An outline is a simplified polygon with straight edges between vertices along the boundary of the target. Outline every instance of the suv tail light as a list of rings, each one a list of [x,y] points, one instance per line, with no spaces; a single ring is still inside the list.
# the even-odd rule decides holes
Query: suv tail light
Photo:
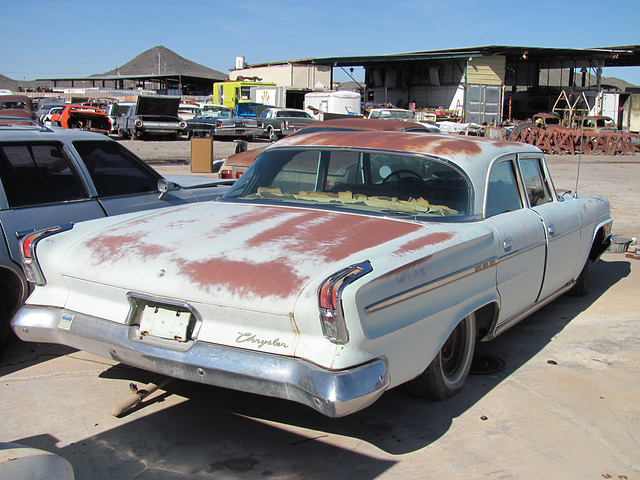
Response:
[[[38,244],[41,240],[54,234],[69,230],[73,228],[73,224],[65,224],[65,225],[53,227],[35,232],[26,236],[21,240],[19,249],[22,263],[27,280],[39,286],[46,286],[46,280],[38,262],[36,253]]]
[[[335,273],[323,281],[318,290],[318,296],[320,315],[323,331],[326,338],[335,343],[339,343],[343,344],[348,342],[348,332],[346,326],[342,304],[342,294],[347,285],[373,270],[369,260],[361,263],[352,265],[341,270]]]

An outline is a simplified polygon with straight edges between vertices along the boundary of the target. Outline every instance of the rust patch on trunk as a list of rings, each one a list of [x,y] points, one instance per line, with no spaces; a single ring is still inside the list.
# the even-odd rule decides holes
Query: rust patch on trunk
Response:
[[[248,241],[247,246],[259,248],[275,244],[291,252],[304,253],[313,257],[323,258],[329,261],[337,261],[353,254],[417,231],[425,227],[414,224],[362,217],[310,212],[286,221],[262,232]]]
[[[181,265],[181,272],[192,280],[205,288],[218,285],[226,287],[232,293],[238,295],[247,295],[252,294],[263,297],[274,296],[284,298],[301,288],[308,279],[298,276],[282,259],[256,264],[230,260],[220,258],[194,262],[186,262]]]
[[[116,261],[126,255],[146,258],[153,257],[171,251],[167,247],[141,242],[138,234],[131,233],[126,235],[118,235],[106,236],[93,240],[87,244],[88,249],[92,252],[91,259],[92,265],[98,265],[103,263]]]

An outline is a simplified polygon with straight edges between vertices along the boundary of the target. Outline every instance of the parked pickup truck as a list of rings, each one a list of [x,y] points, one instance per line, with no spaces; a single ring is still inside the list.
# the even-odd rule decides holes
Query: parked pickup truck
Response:
[[[257,118],[258,127],[262,129],[262,136],[267,138],[273,142],[285,136],[295,132],[317,121],[305,111],[297,109],[269,108],[259,114]]]

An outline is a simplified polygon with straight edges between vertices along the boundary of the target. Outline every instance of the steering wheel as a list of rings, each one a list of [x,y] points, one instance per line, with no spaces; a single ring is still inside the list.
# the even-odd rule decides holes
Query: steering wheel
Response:
[[[416,194],[416,189],[423,189],[425,186],[423,179],[419,174],[411,170],[403,169],[393,171],[386,176],[382,182],[382,184],[390,183],[390,179],[393,177],[397,177],[397,182],[402,192],[407,195],[412,196],[412,192]],[[404,177],[403,175],[409,175]],[[413,190],[411,192],[407,190]]]

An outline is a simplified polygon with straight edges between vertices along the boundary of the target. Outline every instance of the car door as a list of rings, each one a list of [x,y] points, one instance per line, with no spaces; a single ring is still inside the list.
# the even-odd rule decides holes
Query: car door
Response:
[[[76,222],[105,216],[105,212],[95,198],[90,197],[88,186],[62,143],[58,142],[7,142],[0,144],[0,178],[3,186],[0,192],[0,221],[13,260],[19,262],[19,241],[23,236],[36,230],[72,222]]]
[[[546,237],[543,224],[538,214],[528,207],[524,199],[516,165],[516,156],[511,156],[494,164],[490,171],[486,189],[485,214],[486,221],[494,227],[498,240],[496,282],[501,304],[498,328],[508,323],[520,313],[535,303],[538,298],[543,281],[546,251]]]
[[[523,182],[526,190],[529,207],[539,215],[544,225],[547,245],[544,279],[539,299],[543,299],[553,294],[573,280],[578,265],[578,257],[580,253],[580,230],[581,222],[578,212],[572,203],[559,201],[557,197],[543,160],[541,156],[520,156],[519,161]]]

